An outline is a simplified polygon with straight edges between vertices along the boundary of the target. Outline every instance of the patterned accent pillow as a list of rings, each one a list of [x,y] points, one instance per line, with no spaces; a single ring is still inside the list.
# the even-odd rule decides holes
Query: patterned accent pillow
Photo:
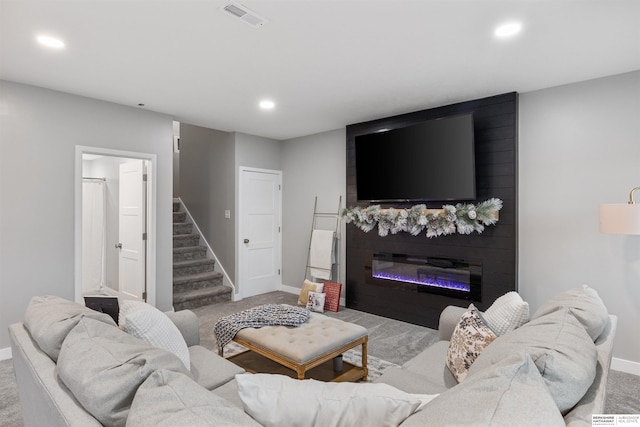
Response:
[[[468,371],[472,364],[483,350],[498,337],[486,324],[473,304],[470,304],[468,310],[463,314],[452,335],[447,353],[446,363],[448,368],[459,383],[465,379]]]
[[[306,307],[309,310],[322,313],[324,312],[325,298],[327,296],[323,293],[310,291],[308,294],[308,301]]]
[[[523,301],[519,294],[515,291],[511,291],[495,300],[493,304],[487,309],[483,315],[483,319],[491,329],[495,332],[498,337],[521,326],[529,321],[529,306],[527,302]]]

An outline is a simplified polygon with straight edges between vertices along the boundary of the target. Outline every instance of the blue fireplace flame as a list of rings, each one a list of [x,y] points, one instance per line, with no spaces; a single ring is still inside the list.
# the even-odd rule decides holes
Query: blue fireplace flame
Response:
[[[403,282],[446,289],[457,290],[457,291],[470,292],[471,288],[470,284],[440,277],[426,276],[417,278],[413,276],[406,276],[392,272],[376,271],[371,275],[375,278]]]

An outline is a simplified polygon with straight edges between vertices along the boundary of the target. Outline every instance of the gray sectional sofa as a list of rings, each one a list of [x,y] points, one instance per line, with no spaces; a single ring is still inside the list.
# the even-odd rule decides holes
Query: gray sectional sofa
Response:
[[[255,426],[259,424],[243,411],[243,403],[238,394],[238,382],[234,377],[243,370],[199,345],[199,325],[195,314],[187,310],[167,314],[185,338],[190,358],[190,370],[186,369],[178,357],[153,347],[121,331],[107,315],[82,310],[69,316],[70,302],[65,302],[62,315],[25,316],[25,322],[11,325],[9,329],[16,375],[26,426],[90,426],[103,424],[141,426],[200,425],[223,425]],[[409,417],[400,426],[509,425],[527,426],[551,425],[591,426],[591,414],[603,413],[607,379],[616,327],[616,317],[608,314],[595,291],[582,286],[563,294],[539,309],[526,325],[500,336],[485,349],[471,366],[467,378],[459,384],[445,365],[450,338],[465,308],[449,307],[441,314],[439,333],[441,340],[418,355],[401,367],[388,369],[376,382],[385,383],[406,393],[439,395]]]
[[[121,421],[111,419],[102,423],[79,403],[82,399],[92,401],[95,408],[113,412],[127,410],[134,396],[126,396],[126,390],[140,385],[154,368],[162,371],[156,381],[185,394],[193,405],[218,405],[202,417],[215,416],[215,410],[220,409],[221,425],[258,426],[255,422],[238,407],[242,407],[234,377],[244,370],[200,345],[199,321],[194,313],[188,310],[166,313],[181,333],[188,347],[190,359],[190,372],[186,371],[177,357],[165,351],[155,349],[120,330],[107,314],[93,312],[77,303],[77,310],[68,306],[76,303],[61,301],[66,307],[56,314],[58,298],[43,297],[52,300],[50,316],[35,320],[12,324],[9,328],[13,360],[25,425],[34,427],[124,425]],[[149,426],[202,424],[202,420],[189,420],[185,414],[190,408],[173,407],[173,412],[181,417],[180,423],[167,422],[165,415],[172,410],[171,405],[162,405],[152,396],[152,403],[138,411],[137,421],[129,424],[139,426]],[[94,348],[81,350],[62,367],[63,347],[66,338],[82,321],[94,328],[93,336],[101,335],[107,339],[101,342],[85,339]],[[74,394],[61,376],[63,368],[68,371],[67,377],[95,377],[93,391],[86,383],[84,392]],[[114,369],[112,361],[99,361],[100,353],[110,353],[119,358],[119,373]],[[115,354],[121,345],[128,345],[127,353]],[[99,367],[107,373],[104,379],[99,379]],[[124,400],[113,402],[113,394],[123,396]],[[138,379],[132,382],[126,382],[126,374]],[[122,371],[122,366],[128,367],[128,372]],[[145,414],[141,421],[140,414]]]
[[[472,364],[466,379],[459,384],[445,364],[450,339],[465,308],[449,306],[441,314],[439,324],[439,341],[400,367],[387,369],[376,381],[389,384],[410,393],[440,394],[437,398],[405,421],[401,427],[490,425],[503,426],[542,426],[565,425],[575,427],[592,425],[591,415],[604,413],[607,380],[612,356],[617,317],[609,314],[595,290],[583,285],[562,293],[548,301],[535,312],[528,323],[499,337],[484,350]]]

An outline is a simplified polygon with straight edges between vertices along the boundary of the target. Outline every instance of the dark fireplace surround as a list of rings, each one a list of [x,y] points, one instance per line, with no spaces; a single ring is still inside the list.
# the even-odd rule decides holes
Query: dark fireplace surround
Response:
[[[380,237],[375,229],[367,234],[349,223],[346,227],[346,303],[347,307],[437,329],[440,312],[448,305],[467,306],[472,303],[480,309],[485,309],[498,297],[511,290],[517,290],[516,261],[516,220],[517,111],[517,92],[500,95],[347,126],[347,206],[366,206],[366,202],[358,202],[356,197],[354,140],[357,135],[370,133],[383,127],[392,128],[412,125],[425,120],[473,112],[475,137],[477,198],[473,203],[496,197],[504,201],[497,225],[487,227],[482,234],[452,235],[428,238],[424,233],[418,236],[402,233]],[[414,204],[392,203],[382,207],[408,208]],[[440,208],[443,203],[428,203],[428,208]],[[454,205],[457,201],[445,202]]]

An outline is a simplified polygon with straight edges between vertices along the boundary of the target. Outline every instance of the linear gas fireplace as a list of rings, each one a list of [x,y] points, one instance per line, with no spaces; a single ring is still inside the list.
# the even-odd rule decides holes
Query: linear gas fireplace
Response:
[[[481,301],[482,265],[480,261],[466,260],[438,257],[415,256],[403,254],[379,253],[374,253],[371,266],[371,279],[374,283],[383,285],[387,284],[405,290],[430,293],[477,301]]]

